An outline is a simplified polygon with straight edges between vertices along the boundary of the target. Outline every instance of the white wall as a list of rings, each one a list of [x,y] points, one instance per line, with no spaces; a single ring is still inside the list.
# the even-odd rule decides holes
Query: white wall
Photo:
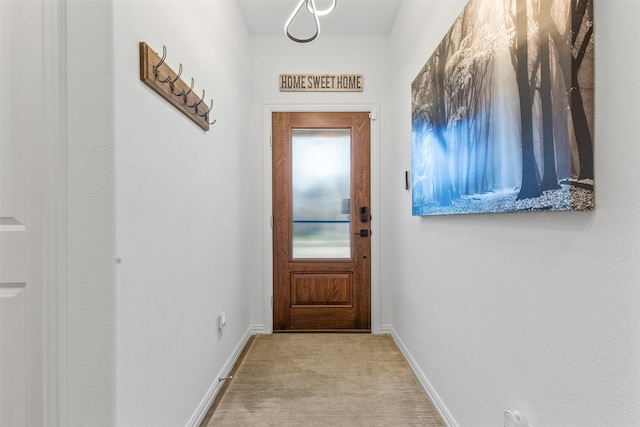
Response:
[[[640,150],[637,142],[640,84],[635,73],[640,67],[638,49],[640,6],[636,1],[599,0],[595,1],[596,84],[595,155],[597,196],[595,212],[411,217],[411,196],[396,186],[385,197],[390,199],[395,256],[386,256],[384,282],[393,287],[393,327],[459,426],[500,426],[505,409],[520,409],[533,426],[576,426],[637,425],[640,418],[640,225],[638,188],[635,177]],[[394,157],[388,165],[390,176],[410,167],[410,83],[464,6],[464,1],[404,1],[391,38],[393,94],[392,125],[400,142],[388,151]]]
[[[250,272],[251,294],[251,316],[253,324],[265,324],[265,300],[264,277],[271,275],[271,265],[265,265],[264,256],[264,239],[269,242],[268,216],[264,212],[271,212],[271,206],[264,206],[263,200],[266,192],[270,201],[270,191],[264,189],[264,173],[270,174],[270,157],[263,156],[265,140],[263,132],[263,105],[270,105],[277,109],[277,105],[299,105],[301,109],[309,105],[320,108],[324,105],[381,105],[378,119],[380,140],[388,139],[389,128],[383,124],[389,113],[384,106],[389,94],[388,37],[380,36],[368,36],[336,37],[321,35],[315,42],[305,45],[297,44],[282,36],[255,37],[251,38],[251,107],[248,111],[251,125],[248,150],[254,155],[248,156],[251,166],[247,168],[250,194],[255,194],[255,208],[249,222],[252,237],[247,248],[253,267]],[[306,74],[310,73],[349,74],[364,74],[363,92],[283,92],[279,92],[278,74]],[[381,231],[385,220],[379,212],[373,212],[372,228],[376,234]],[[387,301],[382,301],[382,322],[387,324],[389,320]],[[372,262],[381,262],[374,257]],[[271,316],[270,309],[266,316]]]
[[[114,113],[112,4],[108,1],[92,1],[72,0],[67,2],[67,24],[68,140],[67,153],[68,183],[67,194],[68,248],[66,301],[68,396],[62,398],[68,402],[67,415],[68,426],[115,425],[115,200]]]
[[[249,38],[235,2],[115,1],[114,84],[115,89],[117,190],[117,426],[177,426],[186,424],[209,389],[218,383],[217,378],[223,366],[249,328],[245,221],[250,200],[242,189],[246,187],[247,119],[245,113],[249,90]],[[167,64],[176,71],[183,64],[183,81],[195,80],[195,90],[200,96],[203,88],[206,92],[206,104],[213,97],[213,117],[218,120],[206,133],[139,80],[139,41],[146,41],[157,53],[167,46]],[[218,332],[216,318],[224,309],[228,323],[222,334]]]
[[[203,2],[69,1],[67,10],[69,111],[68,132],[69,203],[68,330],[68,425],[168,426],[187,425],[209,390],[217,384],[217,377],[249,328],[249,318],[244,255],[246,196],[238,190],[246,186],[244,171],[246,141],[244,108],[248,99],[248,36],[234,2]],[[168,49],[167,63],[175,69],[183,62],[185,81],[194,76],[198,92],[204,88],[214,100],[214,115],[218,122],[207,134],[140,82],[138,43],[144,40],[160,52],[164,43]],[[222,334],[217,331],[216,316],[226,309],[228,325]]]

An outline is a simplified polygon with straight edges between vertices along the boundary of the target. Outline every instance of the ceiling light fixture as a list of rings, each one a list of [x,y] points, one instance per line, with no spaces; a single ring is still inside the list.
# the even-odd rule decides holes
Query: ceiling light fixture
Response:
[[[298,43],[308,43],[313,41],[320,35],[320,30],[319,17],[329,15],[335,8],[338,0],[332,0],[331,4],[327,9],[321,10],[317,10],[315,3],[315,0],[300,0],[300,1],[285,24],[285,35],[291,40]],[[305,5],[308,12],[312,14],[315,22],[315,33],[308,38],[298,38],[291,34],[290,29],[292,23]]]

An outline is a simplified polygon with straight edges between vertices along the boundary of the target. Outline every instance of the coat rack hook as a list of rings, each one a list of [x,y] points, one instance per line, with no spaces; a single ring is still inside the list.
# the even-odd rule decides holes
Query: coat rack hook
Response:
[[[197,114],[197,112],[198,106],[202,103],[205,96],[205,91],[203,88],[203,94],[201,99],[197,102],[191,105],[190,105],[187,103],[186,102],[187,107],[192,108],[194,108]]]
[[[211,122],[209,122],[209,115],[212,110],[213,104],[213,99],[211,99],[210,107],[209,108],[204,117],[207,121],[211,125],[215,124],[217,121],[217,119],[215,119]]]
[[[188,97],[189,91],[188,93],[184,95],[184,101],[186,106],[190,108],[197,108],[197,104],[198,105],[194,100],[194,103],[190,105],[188,102]]]
[[[191,78],[191,84],[189,90],[177,96],[181,96],[183,97],[183,101],[186,105],[187,104],[188,96],[193,90],[194,86],[194,80],[195,79]]]
[[[179,93],[175,93],[172,88],[172,91],[173,95],[180,97],[183,97],[187,95],[193,90],[194,84],[194,80],[195,79],[191,78],[191,85],[188,91],[183,90]]]
[[[156,79],[160,78],[159,77],[159,69],[161,65],[165,62],[167,52],[166,51],[166,47],[167,46],[163,45],[163,52],[162,57],[159,63],[153,67],[153,73]],[[169,82],[171,79],[170,75],[164,80],[160,80],[160,82],[165,83]]]
[[[203,114],[197,113],[199,117],[204,117],[207,122],[212,125],[213,124],[215,124],[217,120],[213,120],[213,122],[209,122],[209,116],[213,106],[213,98],[212,100],[211,98],[209,107],[205,110]]]
[[[174,89],[175,84],[179,79],[182,73],[183,69],[183,67],[181,63],[179,65],[179,70],[175,78],[169,82],[170,88],[173,93]]]
[[[213,100],[211,100],[211,103],[209,108],[207,109],[205,104],[205,109],[203,114],[201,114],[197,111],[197,107],[196,109],[196,112],[199,117],[206,117],[211,109],[212,109],[213,104]]]
[[[157,65],[153,66],[153,72],[155,77],[157,78],[158,76],[158,68],[165,62],[166,56],[166,47],[167,46],[163,45],[163,53],[162,57],[160,61]]]

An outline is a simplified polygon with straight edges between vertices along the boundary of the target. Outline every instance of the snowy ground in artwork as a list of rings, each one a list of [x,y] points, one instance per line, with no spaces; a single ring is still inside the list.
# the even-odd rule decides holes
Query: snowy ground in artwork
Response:
[[[427,206],[423,207],[420,215],[438,215],[484,213],[498,213],[532,211],[575,211],[594,210],[594,191],[577,185],[581,184],[586,187],[593,186],[593,181],[583,183],[575,182],[571,185],[567,184],[561,184],[561,189],[544,191],[541,197],[521,200],[517,200],[519,190],[502,192],[493,192],[462,197],[453,201],[450,206],[443,206],[439,207]]]

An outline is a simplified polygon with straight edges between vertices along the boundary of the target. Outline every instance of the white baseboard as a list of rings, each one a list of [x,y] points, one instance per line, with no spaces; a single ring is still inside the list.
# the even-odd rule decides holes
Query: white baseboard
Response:
[[[417,379],[427,395],[430,399],[445,425],[448,427],[458,427],[458,425],[453,417],[433,387],[416,362],[398,335],[392,325],[380,325],[380,332],[390,334],[393,338],[406,359],[417,378]]]
[[[232,354],[227,361],[219,373],[213,381],[205,396],[185,427],[198,427],[203,420],[217,395],[220,391],[224,383],[219,381],[218,378],[227,377],[233,368],[250,338],[255,335],[264,333],[264,325],[252,325],[247,330]]]

